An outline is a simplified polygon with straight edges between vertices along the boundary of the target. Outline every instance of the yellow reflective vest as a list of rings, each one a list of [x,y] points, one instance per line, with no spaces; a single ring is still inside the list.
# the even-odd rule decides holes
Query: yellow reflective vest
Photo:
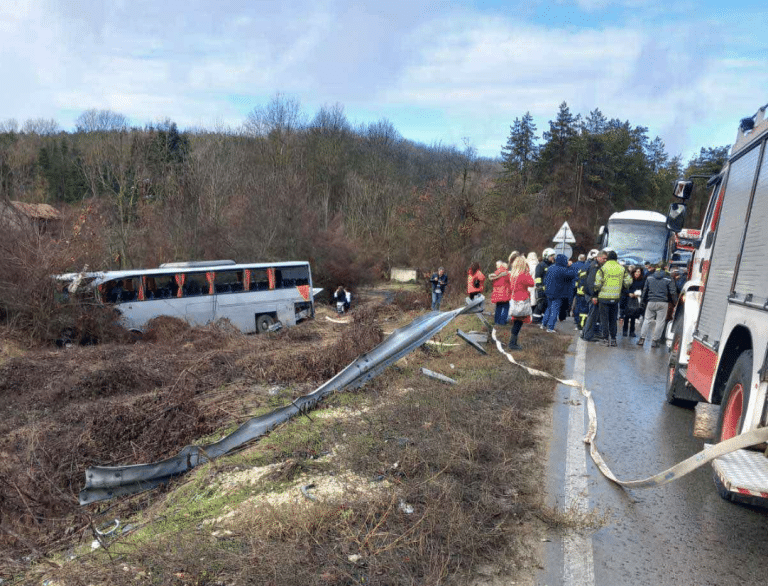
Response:
[[[599,291],[598,296],[598,300],[618,300],[621,295],[622,288],[629,288],[632,282],[632,276],[616,260],[610,260],[605,262],[597,272],[595,280],[595,290]]]

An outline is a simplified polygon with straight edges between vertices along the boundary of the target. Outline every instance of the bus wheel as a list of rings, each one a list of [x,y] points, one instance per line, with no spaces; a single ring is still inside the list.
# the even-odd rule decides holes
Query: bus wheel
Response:
[[[666,387],[666,397],[669,404],[682,407],[691,407],[695,405],[696,401],[680,398],[690,393],[684,393],[686,381],[681,372],[679,360],[681,349],[683,320],[680,316],[674,323],[672,329],[673,334],[671,351],[668,365]]]
[[[273,318],[270,315],[265,314],[259,315],[256,319],[256,329],[257,333],[263,333],[268,331],[271,326],[275,323]]]
[[[739,435],[744,425],[744,416],[749,403],[753,357],[753,350],[746,350],[739,356],[732,370],[725,387],[725,393],[722,399],[716,437],[720,442]]]
[[[136,343],[142,341],[143,339],[143,335],[144,335],[142,331],[135,329],[133,329],[129,331],[130,339],[132,343]]]

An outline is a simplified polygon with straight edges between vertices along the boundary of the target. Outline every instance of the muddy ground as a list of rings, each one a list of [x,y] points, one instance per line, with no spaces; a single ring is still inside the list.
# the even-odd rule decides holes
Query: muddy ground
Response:
[[[285,584],[454,583],[503,584],[498,575],[515,576],[519,585],[536,565],[534,526],[547,515],[533,486],[539,473],[540,430],[552,397],[552,384],[526,376],[490,347],[486,358],[456,338],[452,325],[437,337],[444,345],[423,346],[357,392],[333,396],[317,412],[287,425],[240,453],[201,467],[166,488],[84,508],[76,504],[86,466],[143,463],[174,455],[185,445],[218,439],[248,418],[272,410],[314,389],[396,328],[407,324],[426,309],[418,295],[405,293],[386,306],[381,295],[363,296],[357,309],[340,324],[328,307],[319,307],[316,318],[289,329],[263,336],[245,336],[223,324],[196,329],[176,320],[160,319],[140,342],[22,350],[6,335],[0,370],[0,578],[21,583],[103,584],[128,583],[187,584]],[[518,357],[536,368],[559,371],[569,338],[542,335],[537,328],[525,327],[521,336],[525,349]],[[94,529],[110,524],[112,517],[121,519],[123,529],[92,551]],[[460,384],[451,387],[420,375],[421,365],[456,378]],[[463,329],[482,329],[478,318],[464,315],[457,325]]]

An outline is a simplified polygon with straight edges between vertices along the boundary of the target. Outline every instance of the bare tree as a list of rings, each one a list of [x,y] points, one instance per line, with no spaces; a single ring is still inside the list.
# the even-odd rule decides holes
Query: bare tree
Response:
[[[17,120],[13,118],[9,118],[2,122],[0,122],[0,133],[17,133],[18,131],[19,125]]]
[[[26,120],[22,128],[22,132],[26,134],[49,135],[57,134],[60,130],[58,123],[53,119],[36,118]]]
[[[122,131],[127,129],[128,125],[127,118],[122,114],[108,110],[89,109],[83,112],[77,119],[75,123],[77,132],[95,132]]]

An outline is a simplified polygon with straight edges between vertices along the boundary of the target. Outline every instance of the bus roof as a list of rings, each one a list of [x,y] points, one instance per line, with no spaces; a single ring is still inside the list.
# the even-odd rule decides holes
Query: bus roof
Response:
[[[609,222],[618,221],[641,221],[655,223],[660,223],[666,225],[666,217],[662,214],[654,211],[636,210],[627,210],[620,212],[616,212],[609,217]]]
[[[286,262],[264,263],[222,264],[204,264],[193,266],[168,266],[164,268],[140,269],[142,268],[114,271],[94,271],[83,273],[71,273],[55,275],[54,279],[62,281],[69,281],[81,275],[85,278],[94,278],[93,285],[98,285],[107,281],[139,276],[154,276],[183,273],[198,273],[212,271],[235,271],[249,269],[286,268],[300,266],[309,266],[308,261],[290,261]]]

